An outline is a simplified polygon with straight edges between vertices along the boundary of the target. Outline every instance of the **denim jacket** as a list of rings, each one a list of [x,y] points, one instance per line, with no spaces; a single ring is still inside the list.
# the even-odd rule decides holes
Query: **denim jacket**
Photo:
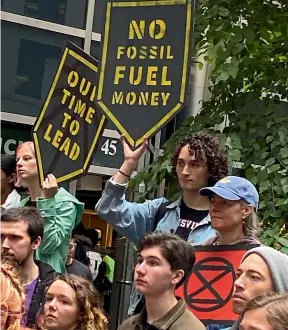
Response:
[[[161,198],[147,201],[143,203],[136,203],[125,201],[125,195],[126,185],[114,183],[111,178],[107,183],[102,195],[95,208],[98,215],[104,220],[111,224],[116,231],[127,238],[131,241],[137,244],[145,233],[153,231],[156,214],[160,205],[167,202],[167,199]],[[155,229],[164,232],[176,232],[180,222],[180,210],[181,198],[176,201],[166,206],[168,210],[164,216],[159,222]],[[210,214],[203,219],[195,229],[190,232],[188,239],[194,245],[199,245],[216,234],[215,230],[211,226]],[[142,297],[132,287],[132,292],[130,300],[130,305],[128,313],[131,316]]]
[[[136,203],[125,201],[125,195],[126,185],[121,185],[113,183],[111,178],[107,183],[102,195],[95,208],[98,215],[104,220],[111,224],[116,231],[127,238],[134,243],[138,243],[145,233],[153,231],[156,214],[160,206],[168,200],[164,198],[158,198],[153,200],[149,200],[143,203]],[[180,210],[181,198],[176,201],[166,206],[168,210],[164,216],[159,222],[156,229],[163,232],[167,232],[171,233],[176,232],[180,222]],[[215,230],[211,226],[210,214],[207,217],[203,219],[195,229],[190,232],[188,239],[188,241],[198,246],[216,234]]]

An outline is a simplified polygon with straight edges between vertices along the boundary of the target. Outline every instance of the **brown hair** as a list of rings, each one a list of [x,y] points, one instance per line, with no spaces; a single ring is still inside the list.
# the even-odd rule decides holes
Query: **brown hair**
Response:
[[[27,232],[30,238],[32,244],[39,236],[42,240],[44,233],[44,221],[42,216],[40,212],[37,208],[30,206],[26,206],[22,207],[12,208],[4,211],[1,215],[1,222],[12,222],[23,221],[27,222],[28,226]]]
[[[247,311],[258,308],[265,308],[267,312],[266,311],[266,315],[268,322],[271,326],[273,330],[287,330],[288,320],[288,294],[283,294],[281,295],[273,293],[268,294],[260,296],[255,298],[248,302],[244,311],[244,315]]]
[[[163,257],[167,260],[170,265],[172,271],[182,270],[184,271],[184,275],[180,282],[177,284],[176,288],[182,285],[191,272],[195,262],[195,252],[194,248],[191,243],[189,243],[179,237],[179,236],[172,234],[157,232],[147,233],[140,241],[138,251],[139,253],[146,248],[159,247],[161,250]]]
[[[202,132],[198,132],[187,137],[180,142],[171,160],[174,174],[176,174],[176,167],[179,155],[183,147],[187,145],[189,146],[189,151],[191,156],[194,155],[197,160],[206,161],[207,163],[208,171],[211,175],[207,184],[212,186],[219,180],[227,176],[228,172],[228,167],[227,156],[225,152],[221,149],[220,143],[218,138],[209,134]]]
[[[98,291],[94,288],[93,284],[87,280],[79,277],[75,275],[59,275],[55,280],[55,281],[59,280],[63,281],[69,285],[75,292],[78,306],[80,314],[78,326],[79,330],[102,330],[106,329],[107,319],[103,313],[99,305],[99,295]]]
[[[7,318],[5,326],[6,330],[16,330],[20,329],[20,321],[22,316],[24,300],[25,300],[24,290],[18,277],[18,274],[20,270],[19,264],[15,259],[9,258],[11,259],[3,259],[1,262],[1,308],[4,303],[7,307]],[[1,312],[2,315],[2,309]]]

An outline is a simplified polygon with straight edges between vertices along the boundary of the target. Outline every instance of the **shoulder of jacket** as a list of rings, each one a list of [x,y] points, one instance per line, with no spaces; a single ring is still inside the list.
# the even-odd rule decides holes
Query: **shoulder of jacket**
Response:
[[[190,329],[192,326],[194,330],[206,330],[206,328],[204,324],[190,311],[187,308],[184,312],[178,319],[171,327],[170,330],[183,330]]]
[[[136,315],[135,316],[131,316],[131,317],[127,319],[122,323],[121,324],[117,330],[130,330],[134,329],[130,327],[133,326]]]
[[[70,202],[78,204],[84,204],[80,202],[77,198],[65,189],[62,186],[58,191],[56,195],[55,196],[55,202],[58,203],[66,202]]]

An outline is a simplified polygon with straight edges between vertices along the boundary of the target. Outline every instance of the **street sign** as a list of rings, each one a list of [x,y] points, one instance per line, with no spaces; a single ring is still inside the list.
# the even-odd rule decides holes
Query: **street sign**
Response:
[[[30,125],[26,125],[15,123],[5,122],[1,121],[1,135],[0,140],[1,150],[1,154],[4,154],[15,155],[17,149],[19,145],[26,141],[31,141],[31,127]]]
[[[65,48],[51,88],[33,128],[33,138],[35,146],[37,160],[40,180],[41,184],[49,173],[53,173],[56,177],[58,182],[73,180],[77,177],[85,174],[88,170],[93,157],[94,151],[98,143],[106,124],[106,118],[95,108],[96,86],[97,61],[72,43],[68,42]]]
[[[107,3],[105,25],[102,46],[102,54],[97,96],[97,102],[106,116],[110,118],[120,132],[125,135],[128,142],[131,146],[138,147],[143,141],[144,137],[151,137],[179,112],[185,104],[191,55],[192,29],[192,0],[182,0],[172,1],[160,0],[158,1],[141,1],[127,2],[115,1]]]

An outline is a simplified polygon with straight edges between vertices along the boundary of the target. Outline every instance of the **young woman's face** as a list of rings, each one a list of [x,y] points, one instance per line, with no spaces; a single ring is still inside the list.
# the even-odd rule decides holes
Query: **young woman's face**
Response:
[[[18,177],[24,181],[28,181],[32,179],[38,178],[38,172],[36,159],[33,145],[29,143],[30,144],[25,144],[21,146],[20,147],[17,152],[16,158],[17,168],[17,173]]]
[[[75,291],[65,282],[61,280],[56,280],[50,287],[47,293],[46,298],[46,302],[44,306],[44,317],[45,329],[50,330],[74,330],[77,326],[79,321],[80,315]]]

